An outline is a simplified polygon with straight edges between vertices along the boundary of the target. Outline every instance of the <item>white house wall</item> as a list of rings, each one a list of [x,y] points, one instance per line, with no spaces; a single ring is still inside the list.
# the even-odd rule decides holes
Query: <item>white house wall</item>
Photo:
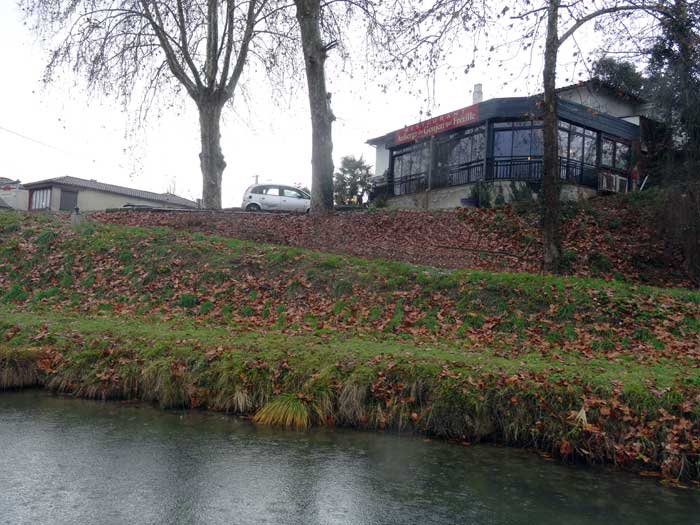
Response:
[[[111,208],[120,208],[127,204],[132,204],[147,205],[155,207],[180,207],[175,205],[165,204],[161,202],[147,200],[90,190],[78,190],[77,204],[79,209],[86,212],[93,211],[99,211]]]
[[[638,109],[637,104],[623,100],[605,93],[591,91],[586,85],[580,87],[560,92],[558,98],[589,107],[599,112],[618,117],[626,117],[638,114]]]
[[[0,189],[0,198],[8,205],[12,208],[18,210],[28,210],[28,191],[23,189],[18,189],[16,188],[11,190],[4,190]]]
[[[120,208],[127,204],[145,205],[155,207],[162,207],[183,208],[182,206],[151,200],[129,197],[110,193],[84,189],[66,189],[66,191],[77,192],[77,206],[82,212],[101,211],[112,208]],[[51,190],[50,211],[60,211],[61,191],[63,189],[55,185]],[[28,209],[28,199],[26,199],[23,207],[18,209]]]

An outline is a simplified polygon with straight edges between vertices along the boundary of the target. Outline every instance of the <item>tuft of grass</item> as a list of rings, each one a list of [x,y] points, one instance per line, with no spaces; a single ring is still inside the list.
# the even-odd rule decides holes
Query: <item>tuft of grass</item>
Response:
[[[612,263],[610,259],[604,254],[596,252],[592,252],[589,256],[589,264],[593,273],[596,274],[602,273],[610,271],[612,267]]]
[[[214,308],[214,304],[210,301],[208,300],[203,302],[200,306],[199,313],[201,315],[205,315],[212,311]]]
[[[58,233],[52,230],[45,230],[37,236],[36,240],[36,244],[42,247],[47,247],[58,237]]]
[[[24,290],[20,284],[14,283],[6,293],[2,295],[0,302],[7,303],[18,302],[22,302],[26,300],[30,295]]]
[[[180,296],[178,302],[178,306],[185,308],[193,308],[199,303],[198,299],[196,295],[188,294],[184,294]]]
[[[253,419],[256,423],[273,426],[279,426],[301,430],[307,429],[311,424],[311,410],[308,402],[297,394],[283,394],[269,402],[255,414]]]
[[[0,348],[0,389],[23,388],[41,385],[41,378],[37,366],[39,351],[34,348],[29,348],[25,350],[15,350],[11,351]]]

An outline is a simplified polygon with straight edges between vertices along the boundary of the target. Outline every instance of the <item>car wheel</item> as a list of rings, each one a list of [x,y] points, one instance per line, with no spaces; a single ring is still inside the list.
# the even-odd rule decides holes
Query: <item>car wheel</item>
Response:
[[[261,211],[261,207],[257,204],[253,203],[246,206],[246,211],[254,212],[258,212]]]

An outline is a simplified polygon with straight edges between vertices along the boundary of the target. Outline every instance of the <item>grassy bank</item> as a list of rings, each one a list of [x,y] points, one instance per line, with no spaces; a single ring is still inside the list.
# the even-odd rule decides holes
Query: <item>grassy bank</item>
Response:
[[[625,468],[662,472],[666,477],[700,479],[700,293],[659,289],[586,279],[564,279],[534,275],[447,271],[401,264],[349,258],[168,230],[92,225],[73,230],[55,218],[0,213],[0,388],[36,385],[91,398],[151,400],[165,407],[202,407],[255,417],[262,422],[300,427],[329,424],[412,431],[465,441],[486,440],[535,448],[568,459],[615,463]]]

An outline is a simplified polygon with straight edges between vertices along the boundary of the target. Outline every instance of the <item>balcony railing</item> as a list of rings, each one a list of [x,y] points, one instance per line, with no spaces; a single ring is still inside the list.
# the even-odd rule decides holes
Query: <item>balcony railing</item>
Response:
[[[484,180],[509,180],[541,182],[543,173],[543,161],[540,156],[530,158],[512,158],[488,159],[485,163],[481,161],[464,166],[438,169],[433,173],[430,188],[435,189],[472,183]],[[598,178],[599,168],[575,160],[559,157],[559,175],[561,180],[588,187],[598,189]],[[375,190],[376,195],[402,195],[422,192],[428,189],[428,173],[421,173],[413,176],[397,179],[391,185],[377,186]]]

